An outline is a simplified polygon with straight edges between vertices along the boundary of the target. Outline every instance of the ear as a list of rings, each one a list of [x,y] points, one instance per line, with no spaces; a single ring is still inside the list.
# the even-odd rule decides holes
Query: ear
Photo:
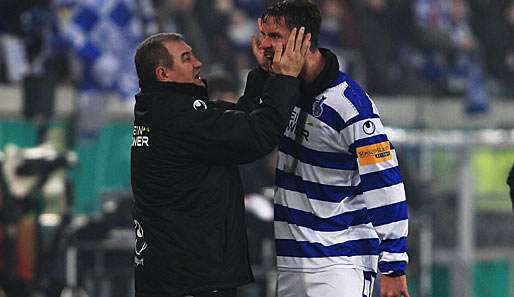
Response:
[[[168,72],[166,68],[162,66],[157,66],[155,70],[155,75],[157,80],[160,81],[167,81],[169,80],[169,76]]]

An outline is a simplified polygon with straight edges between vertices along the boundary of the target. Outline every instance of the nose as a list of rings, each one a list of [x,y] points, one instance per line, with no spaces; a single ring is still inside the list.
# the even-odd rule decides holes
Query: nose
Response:
[[[272,47],[271,39],[270,38],[266,36],[262,36],[261,43],[261,47],[264,48],[268,48]]]
[[[198,68],[202,67],[203,65],[203,64],[200,60],[195,57],[195,67]]]

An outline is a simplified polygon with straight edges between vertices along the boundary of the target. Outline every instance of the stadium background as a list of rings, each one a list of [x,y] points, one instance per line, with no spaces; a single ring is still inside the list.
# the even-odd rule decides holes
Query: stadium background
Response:
[[[203,76],[209,79],[210,97],[233,101],[241,91],[248,69],[254,65],[249,46],[249,37],[255,33],[255,21],[267,1],[261,0],[16,0],[1,0],[0,7],[0,146],[3,151],[0,214],[0,286],[11,296],[59,296],[63,288],[79,287],[90,296],[131,296],[131,280],[133,237],[129,210],[130,198],[129,154],[132,137],[132,94],[137,91],[131,57],[138,42],[149,34],[160,31],[182,32],[204,64]],[[321,45],[335,50],[345,71],[366,88],[379,107],[383,121],[398,148],[410,209],[410,290],[412,296],[470,296],[479,297],[514,296],[514,221],[506,180],[514,158],[514,1],[489,0],[319,0],[324,19],[320,40]],[[250,297],[273,296],[273,248],[270,206],[273,173],[271,156],[242,168],[246,187],[252,258],[258,283],[243,288],[239,295]],[[22,148],[37,147],[43,143],[50,144],[56,153],[72,151],[77,153],[78,163],[31,173],[32,177],[50,175],[43,185],[31,188],[30,193],[10,204],[14,185],[23,184],[23,177],[12,173],[12,164],[20,164],[28,156]],[[10,154],[7,144],[15,144],[17,154]],[[80,296],[81,290],[71,290],[73,296]]]

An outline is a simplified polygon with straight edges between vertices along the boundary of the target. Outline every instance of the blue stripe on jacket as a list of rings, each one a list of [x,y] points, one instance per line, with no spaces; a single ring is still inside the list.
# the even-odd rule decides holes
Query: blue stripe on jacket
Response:
[[[376,255],[379,243],[379,239],[365,239],[348,241],[328,246],[325,246],[320,243],[312,243],[304,241],[298,241],[286,239],[276,239],[276,244],[277,256],[299,257],[306,258],[332,257],[343,256],[375,255]]]
[[[406,201],[402,201],[397,203],[392,204],[367,210],[369,216],[374,226],[380,226],[391,223],[408,219],[408,214],[407,205]]]
[[[307,164],[326,168],[346,170],[355,170],[358,168],[355,156],[343,153],[325,152],[318,151],[306,148],[293,141],[293,140],[287,137],[282,137],[279,144],[279,150],[284,153],[289,155]]]
[[[334,131],[339,132],[344,128],[344,121],[340,114],[334,109],[330,106],[322,103],[319,108],[323,109],[322,110],[321,114],[317,116],[313,115],[313,108],[314,104],[317,104],[315,99],[312,100],[299,105],[302,111],[308,114],[322,122],[331,127]]]
[[[385,252],[396,253],[403,253],[407,251],[407,246],[406,241],[407,243],[407,239],[406,237],[402,237],[400,238],[383,240],[380,244],[380,252],[387,251]]]
[[[348,227],[356,225],[366,224],[370,222],[366,209],[363,209],[345,213],[326,218],[320,218],[313,214],[312,213],[290,208],[275,203],[274,207],[275,217],[275,221],[282,221],[311,229],[317,231],[339,231],[346,230]]]
[[[276,185],[281,188],[288,190],[306,194],[308,198],[318,200],[333,202],[340,202],[345,198],[357,195],[362,193],[359,186],[340,186],[326,185],[308,181],[304,181],[301,177],[276,169]]]
[[[380,271],[384,272],[393,271],[405,271],[407,267],[407,265],[406,261],[395,261],[391,262],[379,261],[379,262],[378,266]]]
[[[400,174],[400,171],[398,166],[390,168],[384,170],[365,174],[361,175],[360,178],[361,179],[360,186],[363,192],[371,191],[372,190],[379,189],[391,186],[396,185],[402,182],[402,178]]]

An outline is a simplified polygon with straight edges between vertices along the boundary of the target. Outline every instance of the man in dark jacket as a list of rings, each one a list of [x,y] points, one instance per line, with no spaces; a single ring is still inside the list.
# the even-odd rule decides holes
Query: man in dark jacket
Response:
[[[248,89],[237,104],[209,102],[204,81],[200,77],[201,64],[180,34],[162,33],[149,37],[138,48],[135,59],[141,90],[136,96],[135,116],[131,157],[132,186],[135,200],[134,217],[136,235],[135,262],[135,288],[137,297],[208,296],[236,296],[236,287],[251,282],[253,278],[249,263],[242,187],[237,165],[262,157],[277,146],[279,137],[283,134],[292,110],[299,97],[299,81],[297,77],[304,63],[304,57],[310,45],[310,36],[302,28],[289,39],[289,43],[275,58],[271,77],[248,77],[254,81],[261,80],[265,91]]]

